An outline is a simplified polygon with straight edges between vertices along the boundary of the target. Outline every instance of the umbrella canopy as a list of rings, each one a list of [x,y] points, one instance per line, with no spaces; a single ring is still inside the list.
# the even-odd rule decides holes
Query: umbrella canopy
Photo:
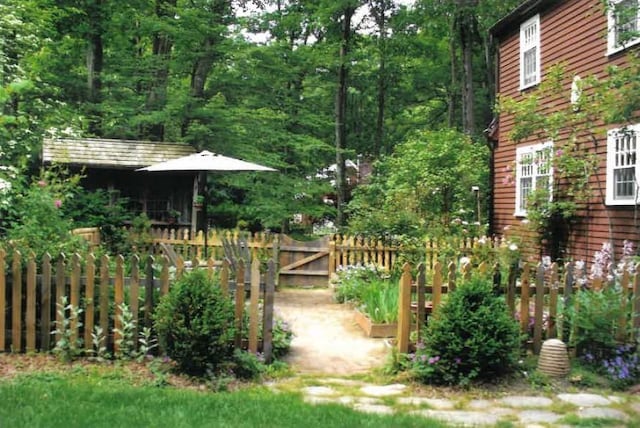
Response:
[[[176,171],[197,172],[201,174],[206,174],[207,172],[258,171],[278,171],[273,168],[210,152],[205,150],[201,152],[169,160],[138,169],[135,171],[159,172]],[[203,205],[204,217],[204,250],[205,258],[207,255],[207,247],[208,225],[206,210],[207,200],[207,182],[205,178],[204,183],[204,195],[205,201]]]
[[[197,172],[220,171],[276,171],[275,169],[257,164],[226,156],[210,152],[205,150],[201,152],[186,156],[169,160],[138,169],[138,171],[148,171],[152,172],[167,171],[192,171]]]

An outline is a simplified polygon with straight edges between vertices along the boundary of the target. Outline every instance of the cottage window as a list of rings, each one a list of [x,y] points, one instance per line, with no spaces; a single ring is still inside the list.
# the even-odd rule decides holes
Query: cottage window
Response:
[[[608,10],[608,50],[607,54],[613,54],[640,42],[640,15],[639,0],[610,0]]]
[[[613,129],[608,132],[607,143],[607,184],[606,201],[608,205],[635,205],[638,200],[638,145],[640,129],[640,124],[617,129]]]
[[[537,15],[528,20],[520,26],[520,89],[524,89],[537,84],[540,82],[540,22],[539,15]]]
[[[551,162],[552,158],[553,142],[547,142],[545,143],[516,148],[516,205],[515,216],[525,216],[527,213],[527,204],[529,197],[535,190],[548,189],[551,196],[553,170]]]

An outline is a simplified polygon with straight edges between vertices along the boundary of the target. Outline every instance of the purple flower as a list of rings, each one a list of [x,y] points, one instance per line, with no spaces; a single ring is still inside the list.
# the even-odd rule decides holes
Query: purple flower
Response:
[[[455,363],[456,364],[458,365],[461,364],[461,359],[459,357],[454,359]]]
[[[56,208],[60,208],[62,204],[62,201],[60,199],[56,199],[58,200],[55,200],[54,204]]]
[[[440,359],[440,357],[438,356],[433,357],[429,358],[428,362],[429,364],[433,364],[437,363]]]

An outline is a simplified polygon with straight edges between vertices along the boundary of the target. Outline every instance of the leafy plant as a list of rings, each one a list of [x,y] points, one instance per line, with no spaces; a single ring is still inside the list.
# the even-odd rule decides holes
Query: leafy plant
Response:
[[[336,301],[340,303],[351,302],[357,302],[362,300],[362,295],[367,284],[374,280],[379,279],[387,275],[384,270],[373,264],[367,265],[353,265],[341,266],[337,269],[336,276],[334,280],[334,297]]]
[[[93,354],[96,359],[100,361],[109,358],[109,353],[107,352],[106,341],[106,337],[103,330],[100,326],[96,325],[91,335],[92,337],[92,347],[91,354]]]
[[[572,326],[572,333],[569,339],[570,345],[575,346],[577,356],[591,355],[596,361],[602,361],[613,356],[618,345],[616,338],[619,334],[619,319],[627,313],[622,304],[622,293],[611,286],[599,291],[588,289],[581,290],[576,293],[574,299],[574,304],[567,307],[564,315]]]
[[[54,321],[55,328],[50,334],[60,335],[52,352],[65,362],[70,362],[82,353],[82,339],[78,337],[74,338],[77,333],[73,328],[74,324],[78,329],[82,325],[79,319],[82,309],[78,308],[73,305],[69,304],[67,296],[62,296],[60,301],[56,305],[60,321]]]
[[[12,241],[15,248],[33,251],[39,260],[46,252],[53,255],[62,252],[69,254],[76,252],[82,252],[86,249],[87,245],[83,238],[70,234],[74,224],[65,214],[63,207],[72,196],[78,186],[79,176],[69,176],[64,172],[54,169],[43,171],[40,176],[29,185],[24,192],[15,197],[14,216],[7,231],[7,238]]]
[[[118,338],[115,343],[118,347],[118,351],[115,356],[120,359],[131,359],[137,356],[135,348],[135,331],[136,323],[128,306],[124,303],[119,305],[120,313],[118,316],[122,329],[114,329],[114,332],[118,334]]]
[[[413,372],[417,379],[427,383],[466,385],[477,380],[492,380],[513,370],[516,366],[519,354],[520,340],[517,324],[509,314],[504,299],[493,294],[491,281],[475,277],[461,285],[453,291],[431,319],[424,334],[425,342],[419,345],[414,357]]]
[[[189,374],[202,375],[209,370],[215,371],[220,364],[232,360],[233,350],[232,340],[235,332],[234,321],[234,307],[232,302],[203,270],[195,270],[185,274],[173,284],[168,293],[162,297],[154,315],[155,328],[162,348],[178,365],[179,369]]]

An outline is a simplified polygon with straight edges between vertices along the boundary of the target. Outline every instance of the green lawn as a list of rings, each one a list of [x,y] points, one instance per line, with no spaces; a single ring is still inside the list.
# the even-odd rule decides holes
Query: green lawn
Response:
[[[271,392],[263,388],[256,387],[235,392],[213,393],[182,389],[127,385],[123,379],[96,376],[89,373],[72,373],[67,374],[47,373],[24,375],[10,381],[0,381],[0,427],[231,427],[304,427],[442,427],[446,425],[419,417],[404,415],[386,416],[360,413],[338,405],[311,405],[304,403],[298,395]]]

